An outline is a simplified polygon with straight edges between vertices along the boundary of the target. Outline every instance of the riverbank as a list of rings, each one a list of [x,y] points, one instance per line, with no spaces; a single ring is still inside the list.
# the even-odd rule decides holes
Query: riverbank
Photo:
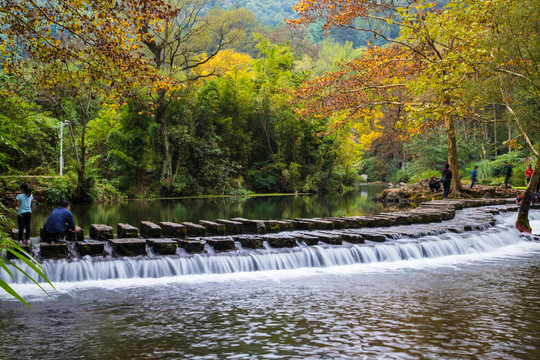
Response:
[[[385,189],[373,198],[374,201],[390,202],[411,201],[418,202],[436,200],[441,200],[444,198],[442,185],[438,191],[431,192],[428,183],[428,179],[424,179],[416,183],[406,185],[396,188]],[[471,185],[462,183],[462,190],[458,193],[451,192],[448,196],[449,199],[492,199],[515,198],[524,191],[511,187],[497,187],[481,185],[476,185],[471,189],[468,187]]]

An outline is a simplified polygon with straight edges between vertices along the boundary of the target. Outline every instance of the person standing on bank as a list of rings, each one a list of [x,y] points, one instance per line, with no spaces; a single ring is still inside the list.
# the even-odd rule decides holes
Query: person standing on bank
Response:
[[[44,238],[43,240],[49,243],[63,241],[64,237],[68,240],[73,240],[76,232],[78,230],[75,225],[73,216],[70,210],[71,205],[68,200],[62,200],[59,207],[53,210],[53,211],[43,226],[43,232]]]
[[[470,189],[472,189],[474,185],[474,184],[478,182],[477,178],[478,166],[475,166],[471,171],[470,175],[471,181]]]
[[[528,185],[531,179],[533,172],[533,170],[531,164],[530,165],[529,163],[528,168],[525,173],[526,177],[526,181],[527,185]]]
[[[504,181],[505,187],[509,187],[508,182],[512,174],[512,167],[509,163],[505,161],[504,164],[504,168],[503,173],[505,174],[505,178]]]
[[[450,192],[450,188],[452,176],[452,172],[449,168],[449,164],[447,162],[442,172],[441,180],[439,180],[443,183],[444,191],[444,200],[447,200],[447,197]]]
[[[31,228],[31,206],[33,198],[31,186],[27,183],[20,184],[21,194],[16,195],[15,205],[17,209],[18,213],[17,217],[18,223],[18,240],[22,245],[23,239],[23,232],[24,234],[25,242],[29,243]]]

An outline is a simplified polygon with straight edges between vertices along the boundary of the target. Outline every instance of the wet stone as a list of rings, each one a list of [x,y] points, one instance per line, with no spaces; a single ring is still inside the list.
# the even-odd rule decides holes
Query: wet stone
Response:
[[[176,223],[170,222],[160,222],[159,225],[160,226],[162,230],[162,234],[165,236],[176,238],[184,238],[186,234],[186,228],[184,225]]]
[[[264,222],[266,229],[267,232],[277,232],[282,231],[282,228],[279,221],[275,220],[265,220]]]
[[[315,224],[315,229],[324,230],[333,230],[334,226],[333,222],[325,220],[317,219],[302,218],[298,218],[294,220],[298,221],[309,222]]]
[[[113,239],[113,229],[111,226],[103,224],[91,224],[89,233],[91,238],[97,240],[106,240]]]
[[[268,245],[274,248],[294,247],[297,246],[295,237],[289,236],[284,236],[286,235],[281,236],[276,234],[277,235],[271,235],[264,237],[264,240],[267,241]]]
[[[334,229],[345,229],[349,228],[349,225],[347,221],[343,219],[337,218],[323,218],[323,220],[329,221],[333,223],[334,225]]]
[[[243,225],[242,223],[238,221],[234,221],[223,219],[218,219],[217,222],[222,224],[225,225],[225,229],[226,233],[231,234],[239,234],[243,233]]]
[[[362,235],[351,232],[341,232],[337,233],[341,236],[342,241],[346,241],[355,244],[361,244],[365,243],[365,240]]]
[[[386,237],[384,235],[376,234],[378,233],[365,232],[361,232],[359,233],[364,239],[376,242],[384,242],[386,241]]]
[[[148,221],[141,221],[140,224],[140,234],[143,236],[152,238],[156,238],[161,237],[162,233],[162,230],[160,226],[152,222]]]
[[[205,227],[207,234],[223,235],[225,234],[226,228],[225,224],[221,223],[213,222],[205,220],[199,220],[199,224],[204,227]]]
[[[136,227],[129,224],[123,223],[118,223],[117,226],[117,234],[118,238],[138,238],[139,236],[139,231]]]
[[[243,224],[243,228],[245,232],[260,234],[264,234],[266,231],[266,227],[264,221],[258,220],[253,220],[242,218],[233,218],[232,221],[237,221],[242,223]]]
[[[276,221],[279,223],[281,231],[290,231],[294,230],[294,224],[289,220],[278,220],[280,221]]]
[[[110,239],[109,242],[111,245],[116,256],[126,256],[130,257],[143,255],[147,255],[146,248],[146,241],[142,239],[132,238],[123,238],[121,239]]]
[[[29,254],[32,255],[32,251],[31,244],[27,243],[22,243],[24,244],[19,244],[20,247]],[[12,253],[8,251],[6,251],[6,255],[8,259],[14,259],[18,257]],[[19,251],[15,250],[16,251],[19,253],[25,255]]]
[[[179,246],[183,249],[188,253],[190,254],[197,253],[202,253],[204,250],[204,246],[205,244],[198,240],[193,240],[187,239],[183,240],[179,239],[180,240],[177,240]]]
[[[40,249],[39,253],[42,258],[47,259],[51,259],[68,258],[68,243],[40,243]]]
[[[316,232],[318,233],[310,234],[311,235],[319,238],[319,241],[326,243],[324,244],[335,245],[341,245],[342,243],[342,239],[340,235],[336,233],[324,232]]]
[[[213,249],[217,252],[233,251],[236,250],[235,242],[234,241],[232,237],[217,237],[211,238],[213,237],[209,237],[204,239],[208,245],[212,246]]]
[[[89,255],[90,256],[104,256],[104,241],[90,240],[86,242],[82,241],[76,241],[75,245],[77,252],[81,257]]]
[[[306,234],[294,234],[294,236],[298,242],[303,242],[307,245],[309,246],[313,246],[318,245],[319,241],[319,239],[318,237]]]
[[[264,238],[261,236],[240,235],[238,235],[240,236],[233,236],[233,240],[239,242],[243,248],[257,249],[261,249],[265,246],[263,244]]]
[[[186,234],[194,236],[205,236],[206,234],[206,229],[203,225],[196,224],[189,222],[182,222],[181,224],[185,226]]]
[[[155,254],[164,255],[175,255],[178,247],[178,242],[174,240],[170,239],[157,239],[147,239],[146,241],[151,248]]]
[[[295,230],[314,230],[315,228],[315,224],[311,222],[301,221],[295,220],[293,221],[292,221],[294,229]]]

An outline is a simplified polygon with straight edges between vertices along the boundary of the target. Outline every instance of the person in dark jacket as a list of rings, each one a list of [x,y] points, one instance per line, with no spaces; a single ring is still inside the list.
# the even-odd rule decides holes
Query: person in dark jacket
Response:
[[[429,180],[428,183],[430,190],[432,193],[440,190],[440,180],[433,175],[431,175]]]
[[[49,243],[63,241],[65,237],[69,240],[73,240],[75,234],[78,229],[75,225],[73,216],[70,210],[71,203],[67,200],[63,200],[58,208],[55,208],[43,226],[43,240]]]
[[[512,175],[512,167],[508,162],[504,162],[504,168],[503,173],[505,174],[505,178],[504,181],[505,187],[509,187],[508,182],[510,178]]]
[[[449,164],[447,162],[442,172],[441,181],[443,183],[444,191],[444,199],[447,200],[447,197],[450,192],[450,188],[452,176],[452,172],[449,168]]]
[[[472,189],[474,185],[474,184],[478,182],[477,176],[478,172],[478,166],[475,166],[471,171],[470,175],[471,181],[470,189]]]

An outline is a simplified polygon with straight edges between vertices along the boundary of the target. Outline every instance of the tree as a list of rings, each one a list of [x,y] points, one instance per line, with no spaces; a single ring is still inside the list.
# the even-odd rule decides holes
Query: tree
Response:
[[[179,90],[188,83],[193,81],[203,76],[209,76],[213,73],[197,74],[193,70],[207,63],[221,51],[226,49],[242,39],[246,30],[254,20],[253,16],[246,11],[213,9],[207,12],[208,3],[206,0],[176,0],[174,4],[175,15],[164,20],[163,29],[152,30],[149,23],[141,28],[140,38],[147,50],[155,70],[167,79],[152,82],[152,106],[156,121],[160,126],[160,135],[162,162],[161,177],[165,189],[169,191],[174,181],[174,174],[173,157],[168,136],[167,121],[167,108],[175,98],[180,95]]]
[[[5,29],[0,45],[4,71],[17,78],[18,83],[10,89],[15,94],[26,81],[39,90],[38,100],[50,110],[54,110],[59,118],[68,122],[77,164],[78,180],[78,196],[83,198],[87,155],[85,137],[88,123],[100,102],[123,103],[125,97],[132,95],[132,89],[137,85],[158,77],[155,70],[144,58],[138,42],[142,26],[147,31],[155,30],[161,17],[169,17],[175,14],[165,2],[156,0],[142,2],[133,0],[113,2],[104,0],[94,1],[63,0],[52,2],[9,0],[0,0],[0,23]]]

